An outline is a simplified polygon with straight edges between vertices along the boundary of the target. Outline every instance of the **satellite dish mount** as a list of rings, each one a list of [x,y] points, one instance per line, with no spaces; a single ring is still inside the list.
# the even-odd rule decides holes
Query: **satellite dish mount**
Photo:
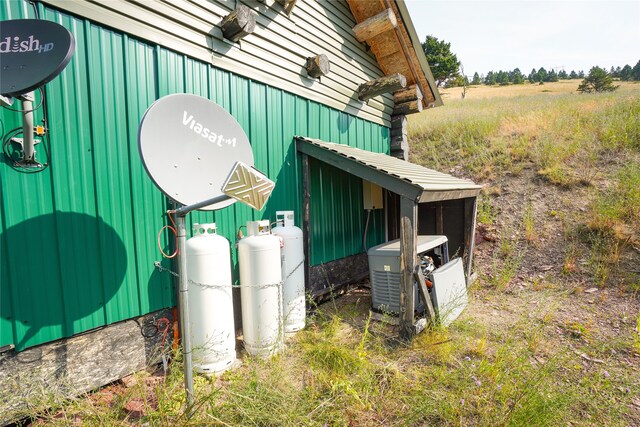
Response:
[[[140,124],[138,137],[139,149],[144,166],[151,179],[164,194],[182,206],[168,213],[175,213],[178,243],[179,297],[179,311],[184,358],[185,388],[187,392],[188,412],[193,409],[193,378],[189,313],[186,247],[186,234],[185,215],[194,210],[215,210],[224,208],[238,201],[258,210],[263,208],[275,186],[274,182],[252,166],[254,161],[252,149],[245,133],[235,119],[221,107],[206,98],[185,94],[176,94],[163,97],[148,108]]]

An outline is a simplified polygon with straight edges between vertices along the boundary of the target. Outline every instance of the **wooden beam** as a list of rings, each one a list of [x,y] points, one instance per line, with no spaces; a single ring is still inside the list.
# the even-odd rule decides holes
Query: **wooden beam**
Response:
[[[399,146],[392,148],[390,152],[390,155],[397,158],[405,161],[409,161],[409,149],[408,144],[403,144]]]
[[[305,68],[309,77],[316,78],[323,76],[328,74],[330,70],[330,63],[327,55],[323,54],[319,54],[314,57],[309,57],[306,61]]]
[[[408,141],[406,135],[396,135],[391,137],[390,147],[392,151],[399,150],[404,148],[404,146],[408,144]]]
[[[302,223],[303,233],[304,270],[304,275],[306,287],[306,291],[313,291],[312,284],[310,278],[310,251],[311,243],[310,220],[310,191],[311,187],[310,178],[310,173],[309,156],[306,154],[302,154],[302,178],[303,190],[302,207],[303,219]]]
[[[416,263],[417,225],[417,205],[414,200],[402,197],[400,199],[400,257],[401,275],[400,298],[400,336],[404,339],[410,339],[415,335],[414,322],[415,299],[414,288],[414,271]]]
[[[410,85],[403,89],[398,91],[394,92],[393,96],[395,105],[416,100],[422,100],[423,96],[421,91],[417,85]]]
[[[390,7],[382,12],[365,20],[353,27],[353,31],[358,41],[363,42],[372,38],[386,31],[391,30],[397,27],[397,20],[395,14]]]
[[[406,115],[393,115],[391,118],[391,127],[393,128],[402,127],[406,128],[407,122],[407,120]]]
[[[236,9],[222,19],[221,24],[221,28],[224,38],[236,42],[242,38],[250,34],[255,30],[256,22],[255,16],[252,10],[248,7],[242,4],[241,4],[236,7]]]
[[[402,136],[406,137],[408,135],[407,124],[406,116],[403,115],[399,116],[392,116],[391,124],[391,128],[390,135],[392,139],[395,137]],[[401,119],[394,119],[395,118],[403,118]]]
[[[425,305],[425,315],[427,319],[432,325],[436,325],[436,314],[432,302],[431,298],[426,285],[426,279],[422,272],[420,265],[416,265],[414,273],[414,277],[418,284],[418,289],[419,293],[422,298]]]
[[[283,7],[285,12],[289,17],[291,13],[297,1],[298,0],[277,0]]]
[[[423,109],[423,104],[422,100],[415,99],[417,100],[407,102],[400,104],[396,104],[393,111],[392,115],[405,115],[417,113],[421,112]]]
[[[385,93],[394,92],[405,87],[407,83],[406,79],[402,74],[396,73],[366,82],[362,84],[358,87],[358,100],[364,101],[371,98]]]

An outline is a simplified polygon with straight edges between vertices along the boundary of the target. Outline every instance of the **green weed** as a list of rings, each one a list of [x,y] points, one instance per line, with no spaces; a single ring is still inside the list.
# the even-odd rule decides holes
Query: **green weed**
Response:
[[[478,198],[477,213],[477,222],[488,225],[493,225],[495,221],[496,215],[495,209],[491,203],[491,198],[482,195]]]

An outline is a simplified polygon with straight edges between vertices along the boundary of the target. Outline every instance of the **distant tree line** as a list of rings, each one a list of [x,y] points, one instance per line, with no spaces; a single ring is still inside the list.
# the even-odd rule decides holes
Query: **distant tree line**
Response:
[[[577,79],[584,79],[586,74],[582,70],[577,72],[573,70],[568,73],[564,70],[555,71],[554,68],[548,71],[543,67],[537,70],[534,68],[526,77],[518,67],[511,71],[490,71],[485,75],[481,75],[476,72],[469,83],[472,85],[499,85],[522,84],[527,80],[532,83],[556,82],[560,80]],[[612,66],[609,73],[611,77],[624,81],[640,81],[640,60],[633,68],[628,64],[623,67],[616,68]],[[451,86],[463,84],[464,80],[460,78],[454,78],[452,82]]]

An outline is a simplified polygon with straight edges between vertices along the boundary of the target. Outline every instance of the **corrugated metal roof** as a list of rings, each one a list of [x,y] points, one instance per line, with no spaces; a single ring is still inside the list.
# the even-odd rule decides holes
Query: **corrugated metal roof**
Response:
[[[298,150],[304,153],[345,170],[364,179],[375,183],[389,190],[418,202],[425,202],[473,197],[477,196],[482,187],[469,180],[462,179],[393,157],[380,153],[375,153],[350,146],[297,136]]]

